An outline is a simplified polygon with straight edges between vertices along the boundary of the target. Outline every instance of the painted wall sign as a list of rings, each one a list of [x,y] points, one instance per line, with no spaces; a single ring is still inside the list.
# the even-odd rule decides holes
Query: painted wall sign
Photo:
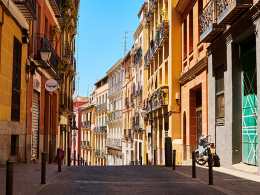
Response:
[[[54,92],[58,89],[59,85],[58,87],[58,82],[54,79],[48,79],[45,83],[45,89],[49,92]]]

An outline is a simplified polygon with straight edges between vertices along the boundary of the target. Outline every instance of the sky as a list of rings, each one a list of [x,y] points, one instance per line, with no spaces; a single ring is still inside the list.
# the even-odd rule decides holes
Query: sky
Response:
[[[138,16],[138,13],[145,0],[80,0],[78,33],[76,36],[76,50],[75,57],[77,60],[77,73],[76,80],[77,82],[79,76],[79,90],[78,94],[81,96],[86,96],[93,92],[94,84],[97,80],[103,78],[108,70],[120,59],[124,56],[124,43],[125,31],[130,31],[127,35],[127,53],[133,45],[134,41],[133,35],[140,23]],[[78,88],[78,81],[76,84],[76,88]],[[89,84],[89,94],[87,94],[88,88]],[[77,95],[75,91],[74,96]]]

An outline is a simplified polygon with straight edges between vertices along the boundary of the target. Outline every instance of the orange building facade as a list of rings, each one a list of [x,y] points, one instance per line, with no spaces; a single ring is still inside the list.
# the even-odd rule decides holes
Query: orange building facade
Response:
[[[192,158],[191,152],[197,148],[199,142],[198,141],[200,136],[208,134],[208,85],[207,51],[206,50],[207,44],[200,42],[200,36],[199,13],[202,11],[203,7],[207,2],[204,0],[195,0],[191,1],[185,0],[180,0],[176,7],[177,10],[181,13],[182,31],[182,72],[179,80],[181,87],[181,103],[182,107],[181,112],[181,133],[183,148],[183,162],[188,161]]]

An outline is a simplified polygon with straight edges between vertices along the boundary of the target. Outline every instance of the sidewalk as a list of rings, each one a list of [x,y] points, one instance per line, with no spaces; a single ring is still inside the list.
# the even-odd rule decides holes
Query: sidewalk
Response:
[[[58,166],[56,165],[51,165],[47,164],[46,167],[47,172],[46,173],[46,184],[40,184],[41,182],[41,164],[14,164],[14,168],[13,193],[15,195],[20,195],[24,194],[28,195],[32,194],[36,194],[46,186],[58,176],[62,173],[58,173]],[[5,194],[6,186],[6,167],[1,167],[0,170],[0,194]],[[62,171],[65,171],[68,167],[69,166],[63,165],[62,167]]]
[[[253,195],[260,194],[260,176],[235,170],[225,168],[221,167],[213,167],[213,183],[215,184],[210,186],[212,187],[227,194],[240,194]],[[204,184],[208,184],[209,180],[208,171],[208,167],[206,166],[200,166],[196,165],[196,176],[198,177],[193,179]],[[192,175],[192,166],[190,165],[176,165],[176,172],[184,176],[191,177]],[[167,169],[171,169],[173,172],[172,167],[166,167]]]

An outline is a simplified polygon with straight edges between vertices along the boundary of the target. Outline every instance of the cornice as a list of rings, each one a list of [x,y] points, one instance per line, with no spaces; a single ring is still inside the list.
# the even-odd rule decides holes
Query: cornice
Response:
[[[175,7],[178,12],[183,13],[185,9],[189,2],[188,0],[179,0],[176,6],[177,7]]]
[[[209,58],[205,57],[202,59],[189,70],[182,75],[179,79],[180,83],[183,84],[190,80],[190,77],[197,74],[199,72],[206,67],[207,67],[208,63],[208,59]]]

